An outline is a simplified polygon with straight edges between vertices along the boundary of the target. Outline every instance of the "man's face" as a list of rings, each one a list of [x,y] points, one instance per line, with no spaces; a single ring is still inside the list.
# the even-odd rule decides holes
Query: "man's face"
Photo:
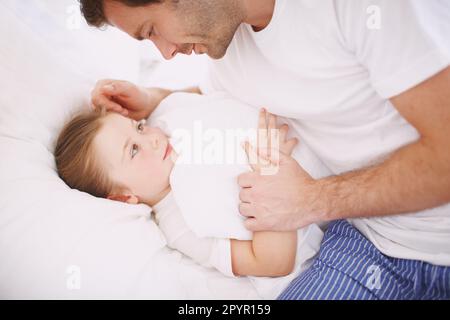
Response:
[[[214,59],[219,59],[224,56],[228,47],[231,42],[238,27],[243,20],[236,0],[183,0],[179,1],[167,0],[162,3],[151,4],[143,7],[129,7],[117,1],[105,0],[104,7],[105,15],[109,23],[137,39],[142,40],[148,39],[152,41],[160,51],[165,59],[172,59],[177,53],[188,54],[194,53],[199,54],[207,54]]]

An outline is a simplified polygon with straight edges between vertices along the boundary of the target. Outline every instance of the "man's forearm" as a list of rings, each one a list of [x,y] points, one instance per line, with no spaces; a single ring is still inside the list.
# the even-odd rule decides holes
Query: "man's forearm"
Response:
[[[175,93],[178,92],[183,92],[188,93],[199,94],[201,95],[202,93],[199,87],[188,87],[188,88],[176,90],[171,90],[169,94]]]
[[[147,100],[141,105],[145,106],[141,109],[145,110],[145,112],[142,116],[142,118],[148,118],[150,115],[158,106],[163,100],[171,94],[177,92],[183,92],[197,94],[202,94],[198,87],[190,87],[185,89],[179,90],[172,90],[163,88],[153,87],[148,88],[142,88],[146,93]]]
[[[180,92],[178,91],[190,93],[199,94],[201,95],[202,93],[199,87],[191,87],[184,89],[180,90],[176,90],[173,92]]]
[[[160,88],[159,89],[161,96],[161,101],[169,95],[175,92],[182,92],[198,94],[202,94],[202,93],[199,87],[191,87],[187,88],[178,90],[172,90],[168,89]],[[156,89],[152,87],[150,88],[145,88],[149,91]]]
[[[333,177],[323,179],[318,181],[319,189],[319,197],[317,201],[326,204],[323,209],[325,213],[324,220],[391,215],[418,211],[442,205],[450,201],[450,149],[442,147],[437,148],[423,139],[399,150],[381,164],[365,169]]]

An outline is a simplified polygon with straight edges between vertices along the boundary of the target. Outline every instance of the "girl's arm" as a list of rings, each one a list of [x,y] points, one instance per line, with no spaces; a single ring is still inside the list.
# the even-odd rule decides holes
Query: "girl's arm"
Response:
[[[234,274],[238,276],[285,276],[292,272],[295,262],[297,247],[297,231],[289,232],[255,232],[253,240],[249,241],[231,240],[231,246],[232,268]]]
[[[297,245],[297,231],[291,231],[289,232],[255,232],[252,241],[245,241],[231,240],[232,270],[235,275],[272,276],[283,276],[289,274],[293,270],[295,262]],[[272,158],[276,159],[276,153],[281,152],[290,155],[297,143],[297,139],[287,139],[288,127],[285,125],[277,126],[277,119],[275,115],[269,113],[263,108],[258,116],[258,140],[256,148],[251,147],[248,141],[245,145],[247,153],[254,156],[249,159],[249,163],[253,170],[261,173],[265,169],[266,174],[276,174],[277,170],[269,171],[275,168],[269,158],[261,159],[260,151],[271,149],[270,153]]]
[[[160,228],[166,236],[169,247],[176,249],[189,256],[201,264],[208,266],[214,266],[225,274],[261,276],[283,276],[289,274],[293,269],[295,262],[297,247],[297,232],[258,232],[253,234],[253,240],[247,241],[205,238],[198,238],[186,225],[178,208],[161,213],[155,212],[157,222]],[[276,127],[276,117],[270,113],[267,121],[267,112],[263,109],[259,115],[258,128],[267,139],[259,139],[258,149],[263,148],[265,143],[273,147],[271,142],[272,138],[268,133],[272,130],[278,129],[274,138],[279,140],[279,150],[290,155],[296,144],[296,139],[286,139],[288,128],[287,126]],[[254,171],[262,168],[259,163],[250,163]],[[231,255],[231,261],[226,261],[227,255]],[[248,149],[249,144],[245,144]]]
[[[270,276],[282,276],[291,272],[294,265],[296,252],[297,232],[262,232],[254,233],[254,240],[246,241],[197,237],[187,226],[181,213],[175,202],[170,201],[170,206],[165,210],[158,212],[155,211],[155,217],[160,229],[164,234],[166,238],[168,246],[179,251],[188,256],[198,263],[208,267],[213,267],[225,274],[229,276],[237,275]]]

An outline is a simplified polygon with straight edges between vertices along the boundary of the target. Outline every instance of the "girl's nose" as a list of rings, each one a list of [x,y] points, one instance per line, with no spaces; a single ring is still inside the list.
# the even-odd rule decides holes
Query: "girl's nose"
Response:
[[[157,135],[153,134],[152,136],[151,134],[150,141],[150,146],[154,151],[158,150],[159,146],[160,142],[159,144],[159,139]]]

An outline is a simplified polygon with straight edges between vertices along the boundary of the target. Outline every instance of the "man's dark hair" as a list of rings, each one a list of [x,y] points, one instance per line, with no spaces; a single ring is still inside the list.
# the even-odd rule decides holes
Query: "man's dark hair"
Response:
[[[108,24],[107,20],[104,13],[104,0],[79,0],[80,4],[80,8],[83,15],[89,25],[100,28]],[[165,0],[109,0],[118,2],[130,7],[136,7],[143,6],[154,3],[160,3]]]

